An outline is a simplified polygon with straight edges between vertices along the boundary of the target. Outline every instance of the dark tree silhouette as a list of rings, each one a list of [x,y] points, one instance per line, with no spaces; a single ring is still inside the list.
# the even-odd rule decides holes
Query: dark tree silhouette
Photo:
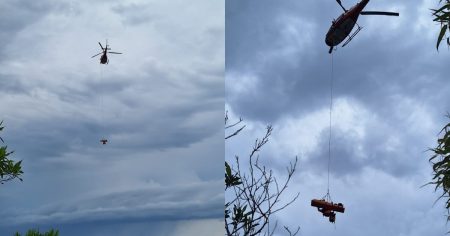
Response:
[[[447,29],[450,33],[450,0],[445,0],[445,3],[443,0],[439,0],[439,4],[442,4],[439,9],[430,9],[432,10],[432,14],[434,17],[433,21],[438,22],[440,23],[441,29],[439,34],[438,37],[436,47],[438,51],[441,41],[445,39],[448,46],[450,46],[450,37],[446,36],[447,34]]]
[[[23,161],[14,162],[13,160],[9,159],[8,160],[9,155],[13,153],[13,151],[9,152],[7,150],[7,146],[1,146],[0,149],[0,183],[3,184],[8,181],[10,181],[16,178],[21,181],[23,180],[19,177],[23,174],[23,172],[21,168],[21,162]],[[2,126],[3,122],[4,121],[0,122],[0,131],[1,131],[5,128]],[[4,141],[0,136],[0,140],[3,144],[5,142]]]
[[[447,123],[440,132],[441,137],[438,138],[438,143],[435,148],[429,149],[434,153],[429,160],[432,164],[433,172],[434,173],[432,181],[427,184],[435,184],[435,191],[439,191],[437,190],[442,188],[443,192],[438,199],[446,199],[446,208],[449,214],[450,212],[450,123]],[[450,221],[450,215],[447,216],[447,221]],[[450,118],[450,115],[447,116]]]
[[[446,208],[448,213],[447,217],[447,221],[450,221],[450,123],[449,123],[443,127],[439,134],[439,135],[443,135],[437,139],[437,147],[429,149],[434,153],[429,160],[432,165],[433,171],[433,176],[432,181],[427,184],[435,185],[435,192],[442,188],[442,193],[437,200],[444,199],[446,200]],[[439,9],[431,9],[432,13],[434,17],[433,22],[440,22],[441,29],[437,39],[436,47],[438,51],[440,44],[444,39],[449,47],[450,45],[450,37],[447,36],[447,31],[450,31],[450,0],[439,0]],[[446,116],[450,119],[450,113]]]
[[[261,149],[269,140],[272,130],[272,126],[267,126],[265,134],[261,140],[257,138],[248,159],[248,169],[241,169],[241,159],[235,155],[235,163],[232,165],[225,161],[225,194],[226,198],[225,211],[225,227],[227,236],[240,236],[273,235],[277,227],[277,222],[271,223],[272,215],[284,209],[295,201],[298,197],[299,193],[283,204],[281,201],[281,197],[288,187],[288,184],[296,169],[297,161],[297,157],[287,168],[287,177],[285,181],[281,183],[278,182],[272,171],[260,163],[258,154]],[[243,120],[241,118],[233,124],[228,125],[228,115],[226,112],[225,117],[225,131],[232,129],[231,134],[225,135],[225,140],[238,135],[246,126],[241,124]],[[294,232],[285,226],[285,229],[289,236],[293,236],[298,233],[299,228]]]
[[[26,232],[25,236],[58,236],[60,231],[52,229],[49,231],[44,233],[40,233],[39,230],[31,229]],[[17,232],[13,235],[16,236],[21,236],[21,234]]]

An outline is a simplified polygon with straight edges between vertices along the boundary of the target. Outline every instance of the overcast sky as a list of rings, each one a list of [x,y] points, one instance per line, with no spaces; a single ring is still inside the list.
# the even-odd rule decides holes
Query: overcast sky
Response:
[[[182,0],[78,1],[7,1],[0,2],[0,118],[6,127],[1,135],[10,149],[15,151],[11,158],[23,161],[24,182],[12,181],[0,187],[0,231],[2,235],[10,235],[17,230],[58,228],[63,236],[96,235],[223,235],[223,163],[224,49],[224,3],[220,1],[201,0],[187,1]],[[100,51],[99,41],[105,46],[106,39],[113,50],[123,55],[110,55],[109,65],[99,65],[99,57],[90,58]],[[100,145],[101,137],[109,140],[107,145]]]
[[[232,160],[235,155],[248,156],[255,138],[263,136],[267,123],[274,126],[273,135],[260,154],[260,158],[282,178],[285,174],[285,168],[295,157],[299,157],[298,168],[285,199],[300,191],[300,199],[278,215],[279,225],[301,226],[300,235],[369,235],[444,235],[447,231],[444,201],[432,206],[438,196],[431,186],[420,188],[431,179],[431,167],[428,161],[431,154],[427,149],[435,146],[438,132],[449,120],[444,116],[450,109],[450,85],[448,81],[448,64],[450,53],[444,44],[438,53],[435,47],[439,26],[433,23],[429,9],[437,7],[438,0],[404,1],[370,1],[365,10],[399,11],[401,17],[361,16],[358,21],[363,28],[351,43],[333,53],[334,67],[334,102],[332,119],[331,196],[335,202],[342,202],[346,208],[345,214],[337,213],[336,225],[330,224],[310,203],[311,199],[325,196],[327,189],[327,173],[331,59],[324,41],[332,20],[341,14],[342,10],[334,0],[324,1],[306,0],[302,1],[238,0],[226,0],[226,108],[235,119],[242,116],[247,126],[241,134],[226,143],[226,159]],[[344,0],[343,5],[349,8],[358,1]]]

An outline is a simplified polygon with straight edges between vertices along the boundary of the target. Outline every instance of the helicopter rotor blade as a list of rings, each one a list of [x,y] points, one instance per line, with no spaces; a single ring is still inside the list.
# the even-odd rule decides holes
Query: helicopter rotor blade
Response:
[[[92,58],[93,58],[103,53],[104,52],[101,52],[91,57]]]
[[[104,49],[100,42],[98,42],[100,46],[102,49],[103,51]]]
[[[336,0],[337,2],[341,7],[344,11],[345,12],[347,12],[347,9],[344,8],[341,2],[341,0]]]
[[[109,51],[108,53],[117,54],[123,54],[118,52],[113,52]]]
[[[395,16],[399,16],[399,13],[395,12],[391,12],[375,11],[363,11],[359,13],[362,15],[378,15]]]

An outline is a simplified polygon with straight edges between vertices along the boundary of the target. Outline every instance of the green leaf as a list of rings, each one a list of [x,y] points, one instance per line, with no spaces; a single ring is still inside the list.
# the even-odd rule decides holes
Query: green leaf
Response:
[[[15,172],[19,172],[21,169],[21,164],[22,160],[14,164],[13,168]]]
[[[232,175],[230,166],[229,165],[226,161],[225,163],[225,167],[226,173],[229,177],[230,176]]]
[[[447,4],[443,6],[439,9],[438,10],[432,9],[430,9],[436,13],[440,12],[447,8],[448,10],[448,5]]]
[[[437,43],[436,47],[438,51],[440,43],[441,42],[443,37],[444,37],[445,33],[445,32],[447,29],[447,25],[443,25],[441,29],[440,33],[438,37]]]

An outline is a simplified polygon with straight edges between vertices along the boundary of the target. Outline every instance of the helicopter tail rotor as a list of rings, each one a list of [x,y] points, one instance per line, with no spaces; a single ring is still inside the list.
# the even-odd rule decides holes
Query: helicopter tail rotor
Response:
[[[399,16],[399,13],[395,12],[391,12],[375,11],[363,11],[359,13],[362,15],[378,15],[395,16]]]

